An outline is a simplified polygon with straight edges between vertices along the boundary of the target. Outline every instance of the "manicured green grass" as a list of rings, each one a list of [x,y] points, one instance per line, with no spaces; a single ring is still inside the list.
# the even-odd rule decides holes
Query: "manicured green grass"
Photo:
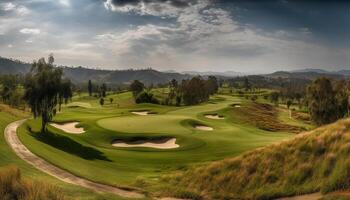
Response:
[[[0,112],[0,150],[0,167],[13,166],[18,167],[21,171],[21,173],[25,179],[35,180],[40,181],[54,185],[58,186],[64,193],[67,200],[96,200],[100,199],[111,200],[119,200],[124,199],[110,194],[98,194],[90,190],[86,189],[73,185],[64,183],[44,173],[37,170],[18,157],[7,144],[5,140],[3,132],[5,128],[8,124],[12,122],[29,116],[21,111],[19,111],[12,109],[6,108],[6,106],[1,106],[2,108]],[[41,151],[45,151],[45,149],[41,149]]]
[[[74,101],[82,105],[90,104],[92,106],[82,106],[64,107],[63,112],[53,119],[58,122],[71,121],[79,121],[81,126],[85,129],[86,133],[79,135],[68,134],[49,126],[50,136],[38,136],[38,133],[29,133],[25,126],[30,125],[34,132],[39,130],[41,124],[36,120],[30,120],[19,129],[19,135],[21,140],[31,151],[52,163],[79,176],[103,183],[136,188],[142,190],[148,190],[159,182],[159,178],[176,170],[184,169],[194,165],[199,165],[233,156],[239,155],[244,152],[292,137],[290,133],[264,131],[250,125],[244,124],[227,114],[227,109],[233,109],[231,105],[245,103],[245,99],[238,97],[223,95],[213,96],[209,102],[201,105],[184,107],[175,107],[146,104],[135,105],[131,99],[131,93],[124,93],[113,96],[115,105],[106,105],[102,107],[98,104],[98,99],[86,96],[75,97]],[[131,140],[137,138],[147,139],[157,137],[175,137],[181,148],[165,150],[147,148],[122,148],[112,147],[111,142],[116,139],[122,139]],[[224,116],[225,120],[213,120],[203,116],[209,113],[217,113]],[[156,113],[148,116],[136,116],[129,111],[146,110]],[[194,128],[192,124],[200,124],[214,128],[214,131],[202,131]]]

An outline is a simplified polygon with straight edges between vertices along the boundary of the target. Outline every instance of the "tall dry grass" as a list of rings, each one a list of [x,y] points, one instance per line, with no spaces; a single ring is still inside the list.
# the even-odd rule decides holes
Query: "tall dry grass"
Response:
[[[234,158],[216,162],[206,166],[192,168],[184,172],[179,172],[169,176],[164,177],[164,184],[168,183],[169,187],[175,187],[178,189],[167,190],[167,195],[177,195],[175,191],[179,190],[198,195],[203,198],[212,199],[270,199],[278,197],[295,195],[320,191],[324,193],[333,191],[350,189],[350,118],[330,125],[319,128],[307,133],[300,134],[291,140],[252,151]]]
[[[1,169],[0,170],[0,199],[3,200],[63,200],[65,199],[62,191],[55,186],[43,182],[27,180],[22,179],[20,171],[17,167],[11,166]]]
[[[273,106],[269,104],[257,103],[252,103],[239,108],[232,109],[231,113],[230,113],[232,117],[237,119],[245,123],[250,124],[263,130],[272,131],[284,131],[294,133],[299,133],[306,130],[304,129],[306,128],[291,125],[281,122],[278,118],[278,110]]]

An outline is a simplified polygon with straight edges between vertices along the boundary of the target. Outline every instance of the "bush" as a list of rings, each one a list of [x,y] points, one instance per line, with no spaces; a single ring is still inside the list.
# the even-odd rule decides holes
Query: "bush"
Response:
[[[137,104],[144,103],[148,103],[159,104],[159,101],[155,98],[154,98],[153,94],[149,92],[144,91],[139,94],[138,95],[135,100]]]

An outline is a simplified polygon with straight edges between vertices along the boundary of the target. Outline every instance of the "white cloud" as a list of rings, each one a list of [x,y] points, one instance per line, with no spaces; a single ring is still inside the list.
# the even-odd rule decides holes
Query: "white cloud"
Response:
[[[177,7],[171,4],[171,1],[160,2],[154,1],[155,2],[150,1],[144,2],[146,1],[140,1],[137,3],[133,3],[117,6],[113,4],[112,0],[106,0],[104,3],[104,7],[108,10],[125,13],[134,13],[140,15],[149,15],[163,17],[176,17],[181,13],[184,8],[185,7]],[[199,0],[199,4],[203,3],[208,4],[209,0]]]
[[[2,10],[7,11],[11,11],[15,9],[16,7],[16,5],[11,2],[7,2],[9,3],[5,3],[1,4],[1,6]]]
[[[70,0],[59,0],[59,3],[64,6],[69,7],[70,5]]]
[[[16,12],[20,15],[26,15],[30,13],[30,11],[27,7],[23,6],[18,6],[16,10]]]
[[[14,45],[10,44],[9,43],[8,48],[12,48],[13,46]]]
[[[30,13],[30,10],[26,7],[22,5],[18,5],[14,3],[10,2],[6,3],[4,3],[0,4],[0,8],[5,11],[10,12],[15,12],[19,15],[25,15]]]
[[[40,34],[41,30],[40,32],[40,29],[33,28],[35,29],[29,28],[24,28],[20,30],[20,33],[25,34],[29,34],[36,35]]]

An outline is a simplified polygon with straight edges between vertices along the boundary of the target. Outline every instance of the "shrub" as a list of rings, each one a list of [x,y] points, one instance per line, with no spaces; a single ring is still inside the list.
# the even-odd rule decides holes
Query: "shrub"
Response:
[[[13,167],[7,167],[1,170],[0,171],[0,196],[2,200],[46,200],[48,199],[53,200],[64,200],[64,196],[62,192],[56,187],[49,184],[37,181],[22,180],[20,171],[17,167],[11,166]]]
[[[137,104],[144,103],[148,103],[159,104],[159,101],[155,98],[154,98],[153,94],[149,92],[144,91],[137,95],[136,100],[135,100]]]

